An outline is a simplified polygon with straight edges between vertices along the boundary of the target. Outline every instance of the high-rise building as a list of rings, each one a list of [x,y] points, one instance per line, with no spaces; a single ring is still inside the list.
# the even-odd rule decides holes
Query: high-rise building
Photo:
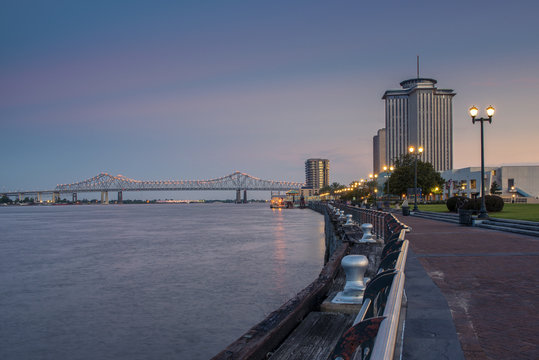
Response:
[[[383,166],[387,165],[386,160],[386,132],[385,128],[378,130],[377,134],[373,138],[373,173],[379,174],[378,173],[382,172]]]
[[[426,78],[416,78],[400,82],[402,90],[387,90],[382,97],[385,101],[386,146],[386,164],[393,164],[395,159],[407,153],[409,146],[421,147],[425,148],[420,159],[431,163],[437,171],[444,171],[452,168],[453,163],[452,140],[452,98],[457,94],[451,89],[436,89],[437,80]]]
[[[305,176],[306,180],[305,182],[307,188],[318,189],[329,185],[329,159],[307,159],[305,162]]]

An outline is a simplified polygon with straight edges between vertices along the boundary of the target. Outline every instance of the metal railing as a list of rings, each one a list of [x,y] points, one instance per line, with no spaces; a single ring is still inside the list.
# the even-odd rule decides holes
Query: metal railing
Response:
[[[369,223],[373,225],[373,234],[379,238],[384,240],[384,244],[398,237],[401,229],[407,229],[408,227],[397,219],[393,214],[383,211],[360,208],[344,205],[334,204],[334,206],[342,210],[346,213],[352,215],[353,220],[360,224]]]
[[[392,214],[381,211],[338,206],[345,211],[352,214],[356,220],[361,223],[370,222],[378,237],[384,239],[385,246],[382,252],[382,258],[377,273],[367,284],[364,294],[363,304],[351,328],[346,331],[338,342],[330,359],[341,360],[359,359],[364,360],[382,360],[393,359],[397,342],[397,337],[400,320],[405,278],[404,272],[409,244],[405,237],[408,227],[395,218]]]

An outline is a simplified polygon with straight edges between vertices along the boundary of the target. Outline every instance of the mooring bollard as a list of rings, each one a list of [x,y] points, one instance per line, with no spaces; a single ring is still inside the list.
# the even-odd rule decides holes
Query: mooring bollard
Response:
[[[348,214],[347,216],[346,214],[346,224],[345,222],[344,226],[350,226],[355,225],[354,221],[352,219],[353,215],[352,214]]]
[[[366,256],[362,255],[347,255],[342,259],[341,264],[345,272],[346,278],[346,283],[342,292],[339,292],[332,301],[332,303],[349,304],[361,304],[363,300],[363,296],[365,288],[365,280],[364,276],[368,266],[368,260]]]
[[[375,243],[376,241],[372,233],[373,225],[369,223],[365,223],[361,225],[361,229],[363,233],[363,235],[359,242],[368,243]]]
[[[340,221],[344,221],[346,218],[344,212],[345,211],[340,211],[340,215],[338,219]]]

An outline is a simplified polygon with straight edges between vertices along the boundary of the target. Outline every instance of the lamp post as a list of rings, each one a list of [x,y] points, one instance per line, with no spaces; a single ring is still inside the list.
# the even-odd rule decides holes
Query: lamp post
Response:
[[[481,207],[480,212],[478,216],[479,219],[489,219],[485,204],[485,194],[484,177],[485,179],[484,170],[484,137],[483,122],[487,121],[492,124],[492,117],[495,113],[495,109],[490,105],[486,110],[488,118],[476,118],[478,110],[474,105],[468,110],[472,118],[472,122],[474,125],[476,121],[481,123]]]
[[[389,173],[389,178],[391,174],[391,173],[394,169],[394,167],[392,166],[384,166],[383,169],[385,173],[386,171],[386,176],[387,189],[387,193],[388,201],[390,201],[389,183],[389,179],[387,173]]]
[[[412,146],[409,147],[409,152],[415,157],[414,168],[414,207],[413,211],[418,211],[417,202],[417,159],[419,155],[423,152],[423,148],[422,147],[418,147],[417,149]]]
[[[368,184],[369,188],[369,193],[371,194],[373,194],[374,200],[373,199],[375,207],[376,205],[376,195],[374,194],[376,187],[377,189],[377,185],[376,181],[378,177],[378,174],[371,174],[373,173],[369,174],[369,180]],[[372,185],[372,189],[371,187]],[[372,193],[371,192],[372,190]]]

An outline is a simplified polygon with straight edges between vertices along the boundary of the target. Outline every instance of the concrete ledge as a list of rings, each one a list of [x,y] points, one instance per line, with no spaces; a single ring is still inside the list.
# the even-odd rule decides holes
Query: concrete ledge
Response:
[[[424,269],[411,249],[409,250],[405,272],[406,276],[405,290],[408,302],[404,330],[404,339],[402,359],[436,360],[440,359],[465,360],[447,302],[440,290],[433,282]]]

